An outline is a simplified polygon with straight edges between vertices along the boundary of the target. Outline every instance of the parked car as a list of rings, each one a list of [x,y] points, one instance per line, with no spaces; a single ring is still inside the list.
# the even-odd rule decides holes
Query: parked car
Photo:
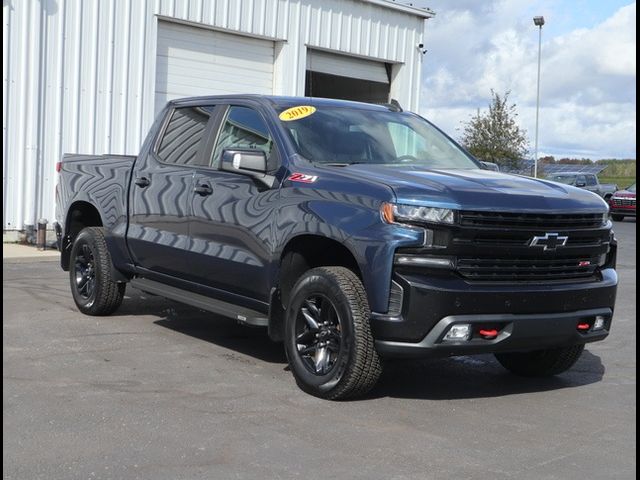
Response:
[[[563,173],[552,174],[546,177],[550,180],[568,185],[571,185],[591,191],[599,195],[603,198],[608,201],[611,196],[618,190],[618,186],[614,184],[600,184],[597,175],[593,174],[588,174],[576,172],[561,172]]]
[[[622,221],[625,216],[629,216],[636,217],[636,185],[635,183],[623,190],[618,191],[610,198],[609,202],[611,217],[616,221]]]
[[[591,193],[566,185],[490,171],[424,118],[395,107],[327,99],[253,96],[224,96],[172,100],[157,117],[138,156],[65,155],[58,166],[57,217],[62,269],[69,271],[71,293],[79,310],[89,315],[109,315],[122,303],[126,285],[237,319],[244,324],[266,327],[272,340],[283,340],[290,368],[300,388],[328,400],[362,395],[375,384],[381,372],[381,357],[430,357],[492,353],[506,369],[523,376],[550,376],[567,370],[578,360],[586,343],[603,340],[610,332],[617,286],[616,247],[606,203]]]

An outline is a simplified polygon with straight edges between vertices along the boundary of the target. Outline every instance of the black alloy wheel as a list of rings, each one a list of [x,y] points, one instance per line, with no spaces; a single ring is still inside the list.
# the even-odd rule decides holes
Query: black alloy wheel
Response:
[[[341,321],[335,307],[325,295],[313,295],[305,299],[298,311],[296,319],[296,345],[298,355],[310,373],[318,375],[327,375],[336,364],[342,349]]]
[[[334,400],[357,397],[365,394],[375,385],[381,373],[381,368],[369,322],[370,311],[365,290],[358,275],[345,267],[333,266],[312,268],[300,277],[291,291],[285,319],[285,349],[291,370],[299,387],[306,392],[322,398]]]
[[[76,304],[80,311],[89,315],[108,315],[114,312],[120,305],[124,296],[126,284],[115,280],[112,262],[105,238],[104,229],[100,227],[87,227],[82,230],[74,240],[70,258],[70,284],[73,297]]]
[[[79,296],[87,301],[86,307],[89,307],[94,300],[96,278],[95,267],[95,260],[93,252],[88,244],[84,243],[81,246],[75,258],[74,264],[75,278],[75,287]]]

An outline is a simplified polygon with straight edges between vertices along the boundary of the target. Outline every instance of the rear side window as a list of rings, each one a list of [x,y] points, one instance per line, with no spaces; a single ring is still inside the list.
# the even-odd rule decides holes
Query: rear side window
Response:
[[[259,113],[251,108],[239,106],[231,106],[228,111],[225,121],[221,129],[212,157],[211,165],[217,169],[220,163],[222,154],[225,149],[255,149],[264,151],[266,155],[270,169],[274,159],[272,155],[273,145],[273,141],[265,122]]]
[[[158,156],[162,162],[183,165],[203,165],[203,156],[199,154],[203,143],[206,127],[210,118],[212,107],[185,107],[175,109],[165,129],[157,151]]]
[[[587,175],[586,178],[586,184],[589,186],[596,186],[597,184],[596,177],[593,175]]]

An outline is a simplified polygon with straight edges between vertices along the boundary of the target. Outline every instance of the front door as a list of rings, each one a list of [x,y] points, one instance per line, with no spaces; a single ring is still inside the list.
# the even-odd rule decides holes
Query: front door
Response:
[[[266,153],[271,172],[279,167],[278,154],[266,122],[258,111],[245,106],[229,106],[222,120],[216,142],[212,149],[211,159],[208,168],[197,168],[194,177],[194,191],[191,198],[192,215],[190,225],[190,250],[194,274],[200,283],[223,291],[228,296],[239,295],[263,302],[269,302],[269,270],[273,249],[274,206],[278,196],[278,187],[269,188],[249,176],[219,170],[222,153],[226,149],[260,149]]]
[[[150,272],[185,278],[189,273],[187,261],[188,225],[195,167],[209,161],[204,152],[214,106],[175,108],[169,112],[160,136],[147,154],[136,161],[130,187],[130,221],[128,235],[128,245],[136,265]]]
[[[597,194],[601,193],[598,188],[599,186],[596,176],[591,174],[586,174],[585,177],[586,189]]]

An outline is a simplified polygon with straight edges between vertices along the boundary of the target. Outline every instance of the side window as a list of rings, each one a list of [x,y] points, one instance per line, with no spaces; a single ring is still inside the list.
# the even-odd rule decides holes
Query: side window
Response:
[[[584,175],[578,175],[576,179],[576,185],[580,184],[581,185],[586,185],[586,180]]]
[[[211,165],[216,168],[220,165],[221,158],[222,154],[225,149],[258,149],[264,151],[267,157],[268,165],[270,170],[274,168],[275,155],[272,155],[274,149],[272,139],[265,122],[259,113],[251,108],[238,106],[233,106],[228,109],[227,115],[219,134],[216,145],[214,149],[211,161]]]
[[[596,177],[593,175],[586,175],[586,184],[589,186],[596,186],[597,184]]]
[[[183,107],[174,110],[164,132],[156,153],[162,162],[183,165],[200,165],[204,163],[198,154],[203,143],[205,130],[211,114],[212,107]]]

